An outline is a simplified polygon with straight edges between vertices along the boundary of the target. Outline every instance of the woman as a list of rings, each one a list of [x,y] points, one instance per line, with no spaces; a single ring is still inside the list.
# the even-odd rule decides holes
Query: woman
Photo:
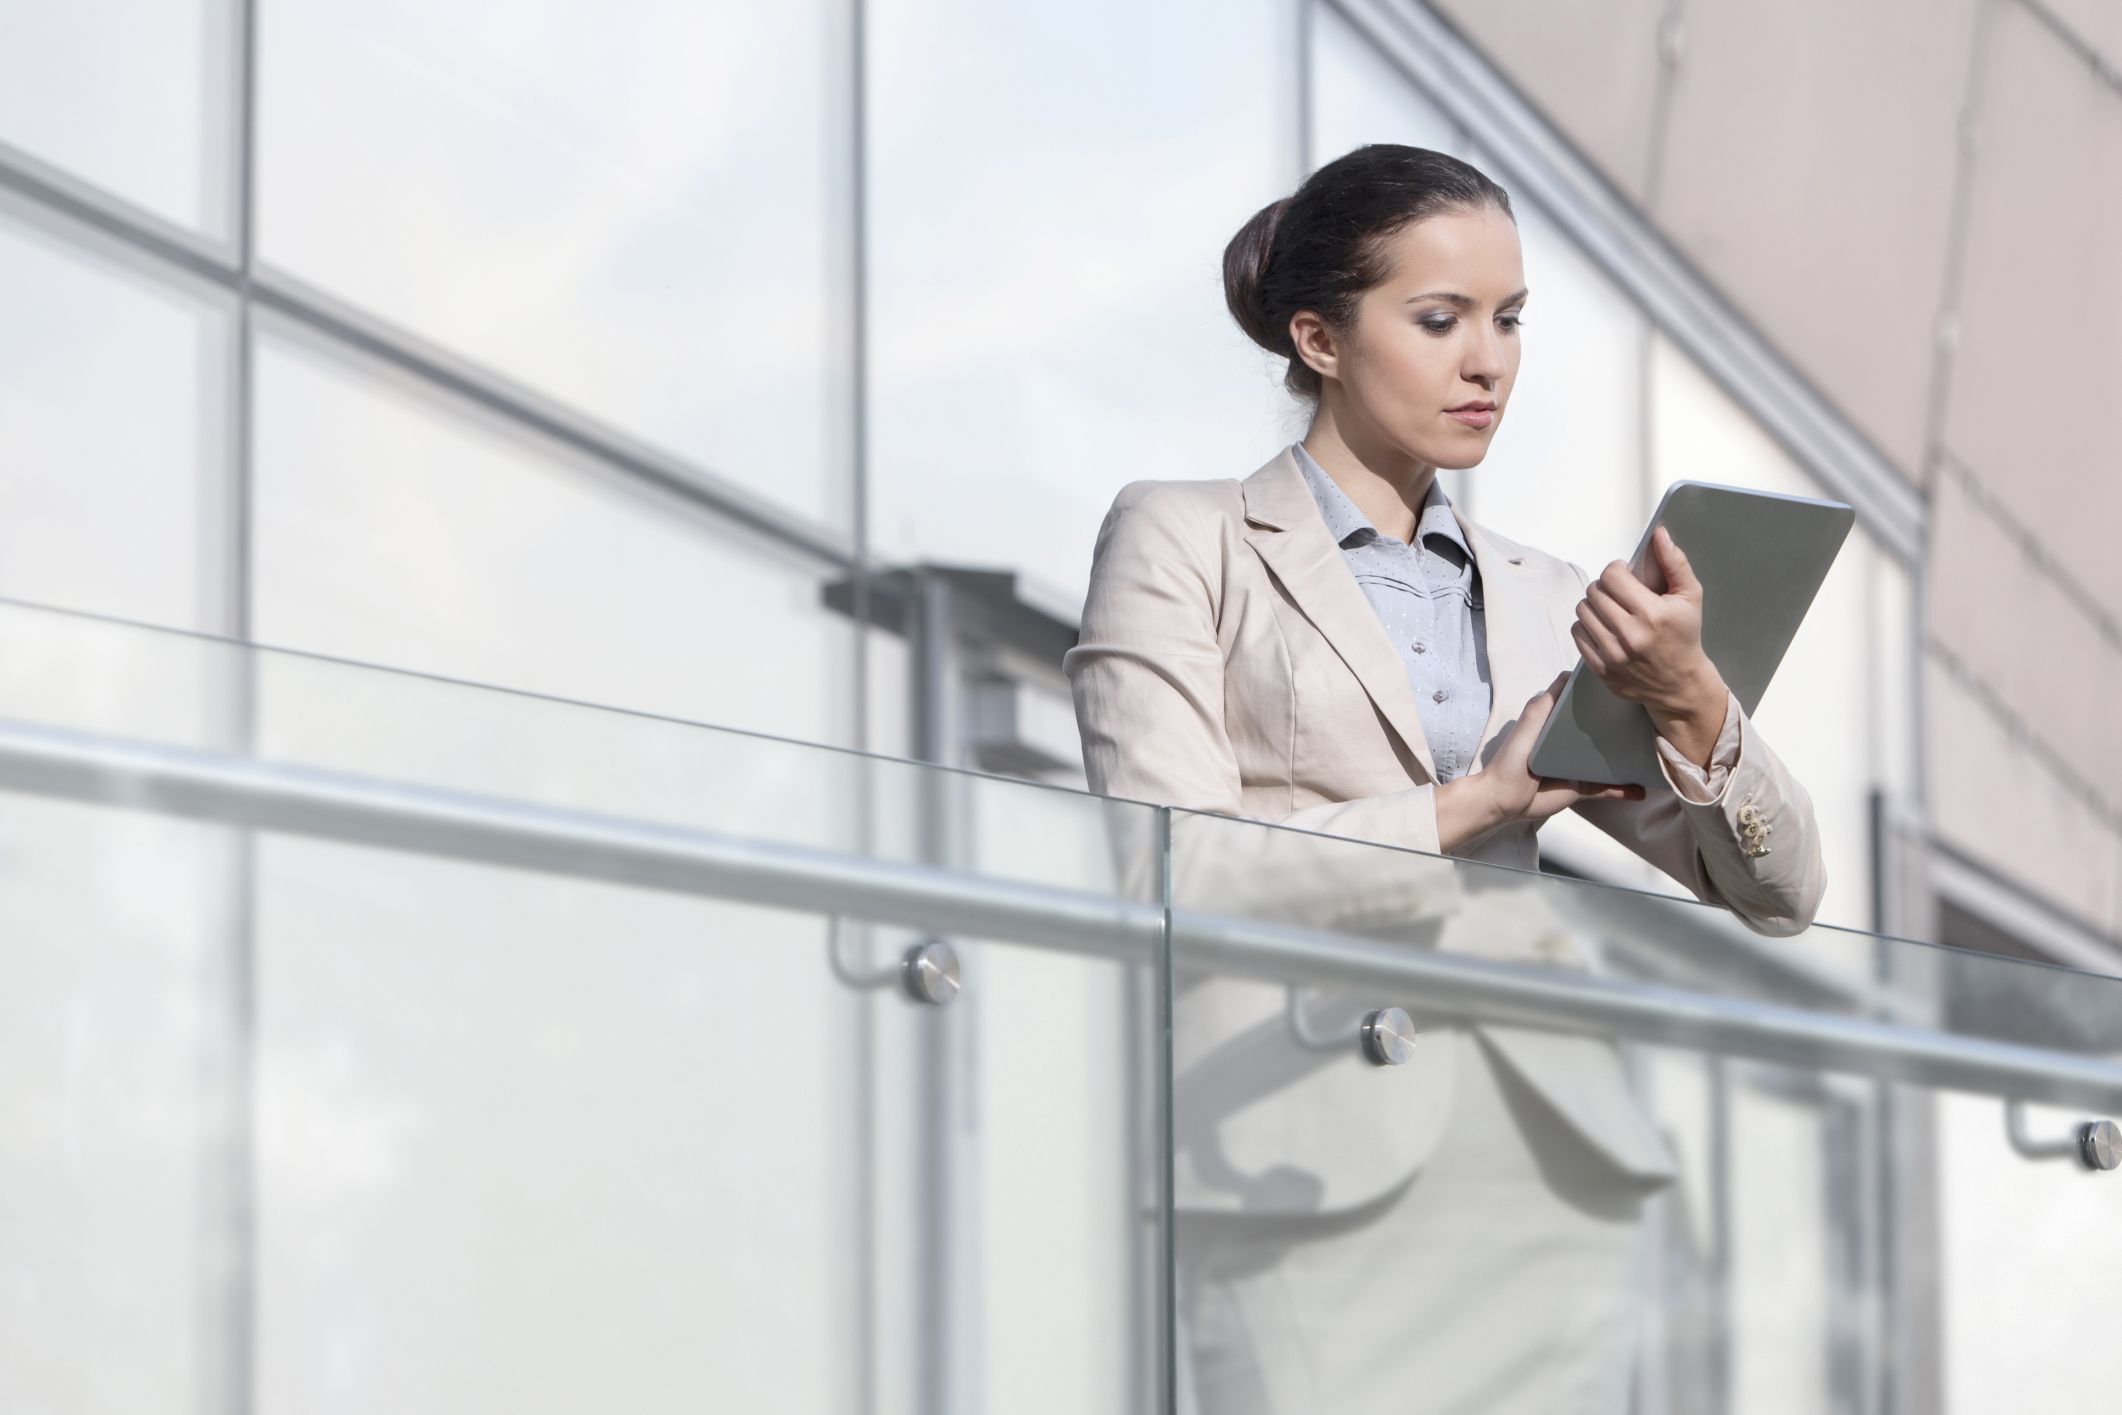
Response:
[[[1435,473],[1479,464],[1503,422],[1520,363],[1526,282],[1508,195],[1471,165],[1424,149],[1374,144],[1335,160],[1248,221],[1225,250],[1226,302],[1249,338],[1288,361],[1287,388],[1315,409],[1304,438],[1240,481],[1137,481],[1120,490],[1100,532],[1078,647],[1066,659],[1094,791],[1520,867],[1536,867],[1538,827],[1573,808],[1695,892],[1771,935],[1801,931],[1817,910],[1825,876],[1810,800],[1759,735],[1701,647],[1701,585],[1669,538],[1653,542],[1668,589],[1654,592],[1617,561],[1595,577],[1459,516]],[[1603,1412],[1624,1409],[1635,1297],[1628,1277],[1641,1201],[1672,1174],[1655,1130],[1634,1105],[1611,1043],[1486,1026],[1427,1054],[1435,1103],[1419,1118],[1346,1066],[1277,1073],[1189,1129],[1202,1066],[1229,1067],[1233,1047],[1291,1049],[1269,993],[1237,984],[1195,988],[1174,998],[1174,1035],[1230,1042],[1182,1047],[1175,1119],[1183,1383],[1204,1415],[1350,1408],[1379,1401],[1396,1411]],[[1648,791],[1535,778],[1528,753],[1579,655],[1616,695],[1641,704],[1655,725],[1667,787]],[[1572,961],[1515,946],[1493,910],[1462,946],[1528,961]],[[1276,1156],[1274,1138],[1308,1127],[1335,1140]]]

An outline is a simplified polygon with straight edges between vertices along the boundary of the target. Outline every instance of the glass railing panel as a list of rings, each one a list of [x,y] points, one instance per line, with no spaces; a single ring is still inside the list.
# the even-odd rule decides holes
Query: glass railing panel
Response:
[[[76,616],[0,606],[0,999],[0,1267],[13,1275],[0,1328],[0,1407],[193,1410],[1147,1410],[1158,1381],[1159,1229],[1156,812],[1064,791]]]
[[[2122,981],[1826,927],[1766,938],[1710,906],[1216,817],[1175,813],[1172,824],[1173,1250],[1180,1408],[1229,1415],[1386,1405],[1401,1412],[1724,1412],[2060,1409],[2104,1399],[2105,1272],[2122,1256],[2122,1176],[2087,1167],[2076,1140],[2083,1124],[2122,1115]]]

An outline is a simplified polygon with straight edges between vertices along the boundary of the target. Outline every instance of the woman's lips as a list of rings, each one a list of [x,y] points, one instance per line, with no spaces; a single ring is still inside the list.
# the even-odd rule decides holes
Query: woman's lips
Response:
[[[1488,428],[1494,420],[1494,410],[1469,408],[1460,410],[1449,410],[1446,415],[1460,421],[1468,426],[1478,429]]]

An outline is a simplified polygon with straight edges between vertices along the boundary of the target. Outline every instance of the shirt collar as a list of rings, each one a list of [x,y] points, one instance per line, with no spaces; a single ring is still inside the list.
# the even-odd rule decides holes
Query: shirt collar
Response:
[[[1346,546],[1351,536],[1364,531],[1382,539],[1382,534],[1298,441],[1291,450],[1329,531],[1337,543]],[[1440,482],[1433,480],[1417,519],[1416,540],[1439,534],[1458,546],[1470,562],[1474,558]]]

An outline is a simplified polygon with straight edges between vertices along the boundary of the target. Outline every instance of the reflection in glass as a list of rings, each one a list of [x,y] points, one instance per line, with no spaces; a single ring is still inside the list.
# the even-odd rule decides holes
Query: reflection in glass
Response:
[[[836,66],[838,10],[825,4],[703,5],[674,0],[627,6],[623,24],[588,0],[500,12],[468,0],[393,0],[351,8],[324,0],[266,0],[260,6],[259,243],[267,264],[807,517],[844,524],[847,293],[846,69]]]
[[[2005,1098],[2039,1099],[2028,1124],[2052,1136],[2122,1105],[2118,982],[1820,927],[1783,940],[1748,935],[1717,909],[1235,821],[1178,815],[1172,831],[1174,1235],[1181,1371],[1198,1409],[1222,1414],[1352,1408],[1380,1389],[1407,1411],[1750,1411],[1862,1409],[1880,1387],[1943,1392],[1917,1408],[1971,1410],[2016,1403],[2046,1409],[2098,1398],[2099,1285],[2122,1192],[2068,1157],[2030,1158],[2006,1138]],[[1360,1047],[1360,1020],[1387,1004],[1413,1015],[1416,1043],[1405,1065],[1375,1066]],[[2036,1068],[1942,1071],[2009,1039],[2044,1049]],[[1872,1023],[1933,1029],[1928,1060],[1868,1042]],[[1995,1333],[2037,1321],[2053,1361],[2030,1366]],[[1891,993],[1857,967],[1883,949],[1897,956]]]
[[[168,222],[222,242],[232,237],[236,137],[235,0],[0,0],[0,142],[115,195]]]
[[[226,475],[232,316],[219,294],[161,277],[102,242],[0,199],[0,446],[0,594],[184,627],[215,628],[223,594],[217,570],[223,543],[214,525]]]

